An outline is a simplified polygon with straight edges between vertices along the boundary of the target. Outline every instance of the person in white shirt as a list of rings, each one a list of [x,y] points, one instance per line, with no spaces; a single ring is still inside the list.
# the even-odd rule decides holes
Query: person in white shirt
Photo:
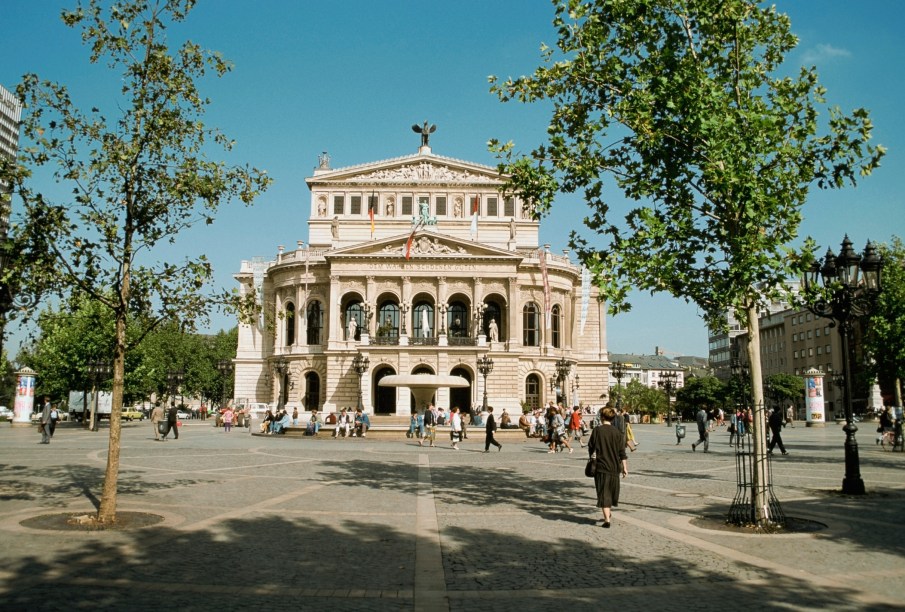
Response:
[[[462,428],[462,420],[458,407],[452,407],[450,421],[451,428],[452,448],[459,450],[458,444],[460,440]]]

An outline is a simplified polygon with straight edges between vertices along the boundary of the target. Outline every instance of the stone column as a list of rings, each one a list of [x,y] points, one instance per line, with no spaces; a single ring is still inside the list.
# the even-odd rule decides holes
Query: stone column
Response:
[[[342,323],[340,315],[340,281],[339,277],[335,275],[330,275],[330,287],[328,299],[328,305],[325,311],[326,322],[324,322],[328,329],[328,333],[329,345],[342,339]]]

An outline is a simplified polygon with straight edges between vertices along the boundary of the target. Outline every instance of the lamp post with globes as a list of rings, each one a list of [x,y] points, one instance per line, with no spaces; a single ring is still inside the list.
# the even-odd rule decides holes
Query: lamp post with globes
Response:
[[[560,383],[560,387],[562,392],[564,405],[568,405],[568,397],[566,396],[567,384],[568,378],[571,372],[572,364],[563,357],[555,363],[557,379]]]
[[[112,363],[102,360],[94,360],[87,363],[87,368],[88,376],[92,386],[92,392],[93,406],[90,419],[89,428],[92,431],[98,431],[99,417],[98,413],[99,405],[99,395],[97,389],[98,384],[109,378],[112,371]]]
[[[358,397],[357,408],[363,411],[362,379],[364,374],[369,370],[369,358],[359,353],[353,358],[352,367],[358,375]]]
[[[667,404],[667,427],[671,426],[671,402],[673,393],[675,390],[678,376],[676,372],[661,372],[658,384],[665,392]]]
[[[477,368],[479,372],[483,377],[484,384],[483,395],[483,410],[486,414],[488,406],[487,376],[492,372],[494,363],[493,360],[486,355],[485,355],[477,360]]]
[[[822,265],[816,260],[804,274],[805,295],[808,309],[817,316],[830,319],[838,323],[842,349],[843,379],[845,423],[843,430],[847,434],[844,446],[845,458],[845,475],[842,486],[843,494],[865,494],[864,482],[861,477],[852,402],[851,345],[854,320],[866,317],[874,310],[881,288],[881,273],[883,264],[873,244],[869,240],[862,255],[856,253],[847,234],[843,240],[838,257],[828,248]]]
[[[285,377],[288,370],[288,363],[284,356],[280,356],[273,364],[273,369],[278,379],[279,383],[277,403],[277,411],[281,411],[284,406],[285,384]]]
[[[622,404],[621,381],[625,374],[626,369],[624,363],[618,361],[613,363],[611,367],[613,374],[617,381],[617,388],[615,408],[619,412]]]

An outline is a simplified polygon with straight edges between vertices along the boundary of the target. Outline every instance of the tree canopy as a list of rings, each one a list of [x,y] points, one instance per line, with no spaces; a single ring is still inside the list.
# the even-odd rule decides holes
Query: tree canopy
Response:
[[[811,187],[843,187],[874,171],[885,151],[870,142],[872,126],[867,110],[857,109],[848,114],[826,105],[815,67],[802,67],[794,77],[782,73],[784,58],[797,44],[788,17],[754,0],[559,0],[555,2],[556,47],[542,47],[542,64],[530,75],[501,81],[491,76],[492,89],[502,101],[549,102],[552,106],[546,141],[526,154],[517,153],[514,143],[489,143],[502,156],[500,170],[512,176],[507,187],[528,200],[538,215],[548,212],[558,191],[582,194],[591,212],[583,223],[598,236],[592,242],[574,230],[570,239],[580,261],[587,266],[612,312],[628,309],[628,290],[665,291],[696,304],[711,325],[723,326],[726,312],[732,309],[748,329],[748,351],[755,411],[763,403],[757,317],[760,305],[781,292],[786,278],[797,277],[814,246],[809,243],[799,256],[789,246],[798,236],[802,208]],[[753,499],[762,523],[767,474],[762,419],[755,415],[754,437],[756,472]],[[625,205],[611,194],[609,181],[625,196]]]
[[[188,330],[204,319],[211,302],[203,289],[212,276],[211,265],[203,255],[176,263],[159,259],[154,249],[164,242],[173,242],[180,231],[200,223],[212,223],[221,204],[234,200],[249,204],[271,183],[264,171],[212,159],[212,153],[226,154],[234,144],[220,132],[206,126],[202,119],[209,102],[200,92],[197,84],[208,75],[223,76],[231,67],[218,53],[208,52],[188,39],[171,51],[167,39],[169,25],[186,20],[195,0],[126,0],[112,4],[91,0],[61,14],[65,25],[79,29],[93,64],[104,60],[121,94],[105,112],[100,102],[78,106],[64,86],[28,73],[16,90],[25,105],[22,126],[24,141],[19,161],[10,178],[24,210],[22,222],[13,228],[13,238],[25,264],[13,271],[23,280],[19,290],[35,294],[53,292],[65,299],[89,299],[105,307],[113,317],[114,333],[110,355],[113,373],[110,449],[98,517],[99,522],[114,522],[118,471],[120,420],[127,350],[160,323],[173,320]],[[52,170],[54,179],[68,188],[69,196],[55,201],[31,180],[32,173],[45,165]],[[130,318],[145,325],[133,339],[126,336]]]

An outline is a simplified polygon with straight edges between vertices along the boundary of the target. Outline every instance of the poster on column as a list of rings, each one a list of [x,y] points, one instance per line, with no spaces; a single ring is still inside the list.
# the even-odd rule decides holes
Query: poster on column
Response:
[[[805,377],[806,393],[806,416],[808,425],[825,423],[825,413],[823,385],[823,375],[809,375]]]

